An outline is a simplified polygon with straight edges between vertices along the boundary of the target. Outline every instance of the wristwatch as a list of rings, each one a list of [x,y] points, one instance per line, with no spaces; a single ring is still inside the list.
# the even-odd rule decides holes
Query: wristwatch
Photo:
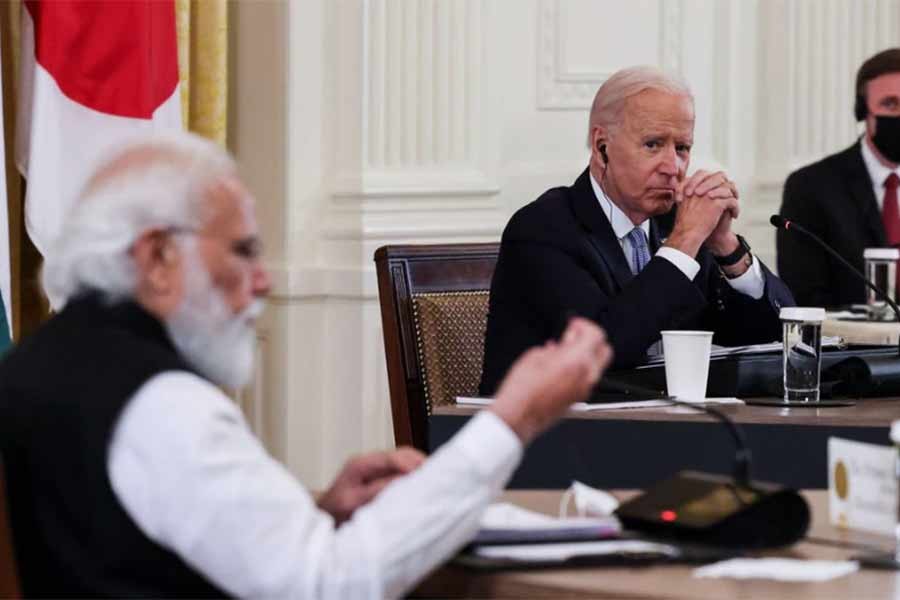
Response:
[[[730,254],[723,256],[717,256],[713,255],[715,260],[719,266],[731,266],[737,264],[746,255],[750,253],[751,249],[748,243],[741,235],[736,235],[739,244],[738,248]]]

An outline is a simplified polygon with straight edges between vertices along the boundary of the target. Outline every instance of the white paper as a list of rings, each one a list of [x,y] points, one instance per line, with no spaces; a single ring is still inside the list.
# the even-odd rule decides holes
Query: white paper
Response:
[[[567,512],[569,497],[573,500],[579,516],[587,516],[585,515],[611,517],[620,504],[614,496],[606,491],[594,488],[579,481],[574,480],[569,488],[564,493],[561,501],[560,512],[561,517]]]
[[[477,547],[474,551],[474,555],[488,558],[527,561],[563,561],[576,556],[605,555],[617,553],[633,553],[637,554],[654,553],[675,557],[680,554],[679,550],[671,545],[634,540],[612,540],[610,541],[509,545]]]
[[[508,503],[494,503],[487,508],[480,521],[480,528],[485,529],[500,529],[543,530],[566,529],[595,526],[602,527],[618,526],[618,521],[614,519],[604,519],[580,517],[558,518],[533,511]]]
[[[676,407],[671,402],[664,400],[642,400],[638,401],[607,402],[599,403],[588,403],[582,402],[571,404],[570,411],[592,411],[613,410],[668,407]],[[462,406],[489,406],[492,402],[493,398],[463,397],[456,397],[456,404]],[[690,403],[703,404],[744,404],[743,400],[737,398],[721,397],[716,397]],[[687,408],[683,410],[691,410]]]
[[[699,578],[767,579],[779,581],[800,582],[823,582],[853,573],[860,569],[857,561],[836,561],[775,558],[736,558],[697,568],[693,572],[693,576]]]
[[[738,355],[752,355],[779,352],[783,350],[783,343],[779,341],[761,344],[725,347],[713,344],[710,357],[712,359]],[[824,336],[822,339],[822,348],[828,348],[843,347],[846,345],[842,337],[836,336]],[[638,369],[652,367],[664,364],[664,354],[659,354],[649,358],[646,364],[636,367]]]

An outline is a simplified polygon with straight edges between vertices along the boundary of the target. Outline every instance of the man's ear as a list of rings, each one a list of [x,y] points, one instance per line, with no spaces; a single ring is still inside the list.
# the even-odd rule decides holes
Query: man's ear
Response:
[[[600,126],[594,126],[591,130],[591,155],[601,164],[606,164],[602,156],[608,143],[608,133],[604,127]]]
[[[146,287],[151,291],[164,294],[170,291],[172,284],[172,272],[179,259],[179,253],[170,234],[163,230],[154,229],[143,232],[133,244],[130,252],[134,260],[138,277],[139,285]]]

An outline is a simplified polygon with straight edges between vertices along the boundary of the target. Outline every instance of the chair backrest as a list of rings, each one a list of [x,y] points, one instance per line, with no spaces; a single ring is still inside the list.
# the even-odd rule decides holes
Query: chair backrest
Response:
[[[455,396],[476,395],[481,373],[490,284],[498,254],[499,244],[464,244],[385,246],[376,251],[375,258],[396,445],[409,445],[427,451],[427,420],[433,407],[453,403]]]
[[[0,456],[0,598],[21,598],[21,590],[14,550],[10,520],[8,516],[4,468]]]

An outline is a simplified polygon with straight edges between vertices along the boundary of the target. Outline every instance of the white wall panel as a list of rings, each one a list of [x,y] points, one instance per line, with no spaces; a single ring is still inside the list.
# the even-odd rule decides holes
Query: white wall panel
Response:
[[[615,3],[586,0],[540,0],[537,50],[539,107],[548,110],[568,109],[582,110],[589,105],[598,87],[610,75],[623,67],[635,64],[660,64],[678,71],[681,56],[682,0],[639,0]],[[634,43],[636,31],[640,37],[640,43]]]

